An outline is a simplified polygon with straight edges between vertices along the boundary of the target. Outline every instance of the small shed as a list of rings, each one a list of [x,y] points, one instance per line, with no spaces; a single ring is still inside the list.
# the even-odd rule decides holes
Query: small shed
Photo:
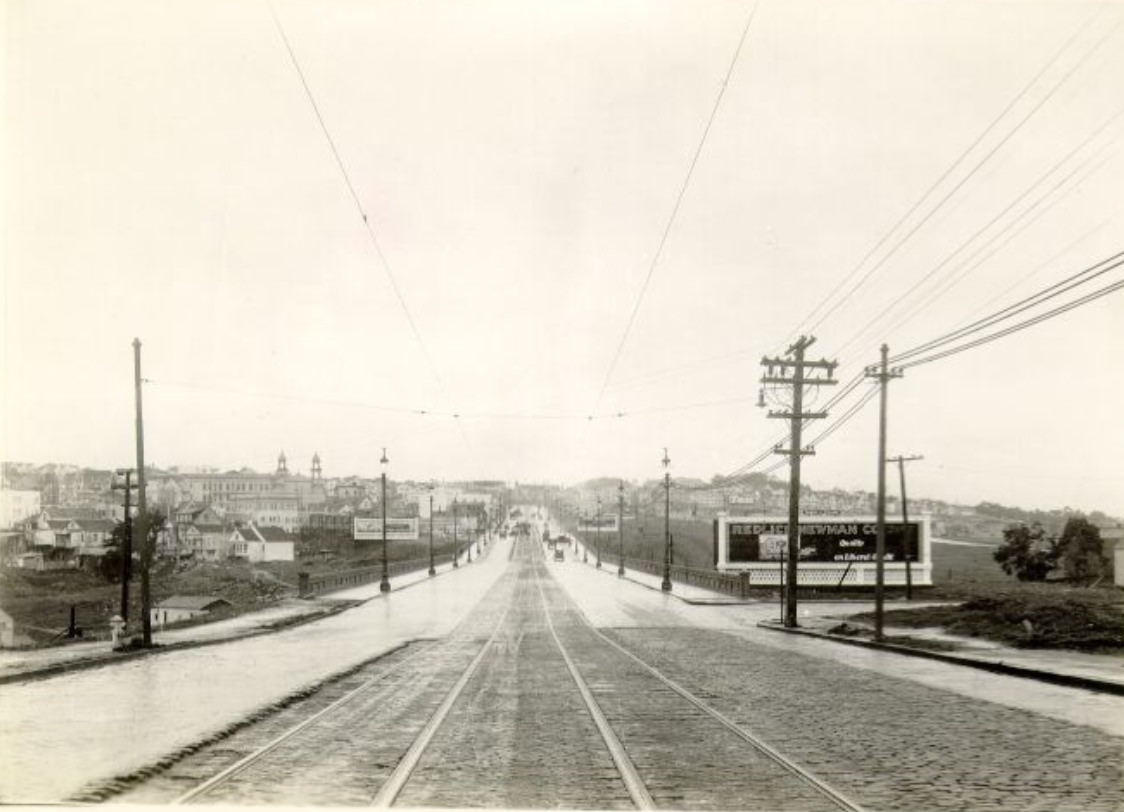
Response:
[[[189,596],[175,595],[159,603],[152,611],[152,622],[161,627],[165,625],[192,619],[210,614],[213,610],[231,606],[230,602],[222,598],[207,596]]]

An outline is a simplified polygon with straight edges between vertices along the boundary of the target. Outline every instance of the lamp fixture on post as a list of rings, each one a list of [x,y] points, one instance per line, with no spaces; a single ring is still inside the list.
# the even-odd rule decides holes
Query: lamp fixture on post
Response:
[[[433,496],[434,484],[431,483],[429,489],[429,568],[428,573],[430,577],[436,574],[434,559],[433,534],[434,520]]]
[[[667,592],[672,590],[670,575],[671,555],[671,542],[669,518],[670,514],[670,490],[671,484],[670,473],[668,469],[671,462],[665,447],[662,462],[665,469],[665,544],[663,578],[661,585],[661,590]]]
[[[596,531],[596,551],[597,555],[596,560],[596,567],[600,569],[602,565],[601,556],[601,544],[600,540],[601,530],[600,514],[601,504],[601,497],[597,496]]]
[[[381,502],[382,520],[381,524],[382,546],[382,570],[380,584],[380,592],[386,593],[391,590],[388,573],[387,528],[386,530],[387,512],[386,477],[386,467],[389,462],[384,446],[380,460],[381,470]]]

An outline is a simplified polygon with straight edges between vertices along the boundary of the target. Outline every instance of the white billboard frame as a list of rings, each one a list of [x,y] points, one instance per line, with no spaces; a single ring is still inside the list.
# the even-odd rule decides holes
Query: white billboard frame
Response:
[[[386,541],[414,541],[419,540],[419,519],[415,517],[411,518],[386,517]],[[353,524],[353,538],[357,541],[382,541],[383,517],[354,517]]]
[[[729,524],[769,525],[784,526],[786,550],[788,517],[767,515],[733,516],[720,514],[716,520],[716,568],[722,572],[735,573],[748,572],[751,583],[765,585],[780,583],[782,577],[780,561],[730,562],[729,557]],[[823,562],[799,560],[797,570],[797,584],[811,586],[835,585],[852,586],[871,586],[875,585],[877,564],[873,561],[839,561]],[[909,573],[912,584],[918,586],[932,586],[932,555],[930,517],[926,515],[910,517],[910,524],[918,525],[918,548],[913,551],[915,560],[910,561]],[[806,515],[800,517],[800,525],[852,524],[876,527],[878,517],[866,515],[834,516]],[[902,560],[883,560],[884,584],[903,587],[906,583],[906,562]],[[887,518],[887,525],[901,524],[900,518]]]

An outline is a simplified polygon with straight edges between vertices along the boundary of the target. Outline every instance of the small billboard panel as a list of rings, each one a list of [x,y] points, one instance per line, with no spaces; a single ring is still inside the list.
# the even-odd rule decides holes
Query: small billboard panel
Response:
[[[595,516],[579,517],[577,527],[578,532],[584,533],[595,534],[599,529],[601,533],[617,533],[619,525],[617,514],[606,514],[599,517]]]
[[[419,518],[400,518],[386,517],[386,540],[391,541],[411,541],[419,539]],[[355,517],[353,538],[358,541],[369,540],[381,540],[383,536],[383,521],[381,517]]]

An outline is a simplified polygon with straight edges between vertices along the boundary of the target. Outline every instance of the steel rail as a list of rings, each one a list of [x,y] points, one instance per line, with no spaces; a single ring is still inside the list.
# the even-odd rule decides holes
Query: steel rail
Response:
[[[292,727],[269,742],[172,801],[171,805],[179,805],[189,803],[206,794],[250,767],[285,742],[309,726],[342,707],[404,668],[429,650],[429,646],[408,656],[381,673],[371,678],[316,713]]]
[[[865,812],[863,807],[769,745],[763,740],[703,701],[632,652],[597,629],[583,615],[582,620],[594,634],[626,656],[688,702],[714,719],[757,750],[790,773],[798,777],[835,805],[848,812]]]
[[[373,798],[370,805],[379,808],[387,808],[391,806],[415,770],[423,754],[478,667],[492,647],[508,615],[509,609],[505,609],[490,636],[447,694],[440,705],[410,746],[389,777]]]
[[[187,804],[209,793],[259,761],[286,741],[316,722],[347,704],[431,651],[435,647],[427,646],[409,655],[380,674],[373,677],[335,701],[330,705],[297,724],[269,742],[172,801],[173,805]],[[468,620],[466,616],[446,639],[451,639],[453,635]],[[507,614],[506,609],[496,628],[498,630]],[[487,649],[486,643],[482,650]]]
[[[550,616],[550,611],[540,580],[536,577],[536,584],[543,607],[547,626],[557,646],[618,771],[633,802],[638,809],[656,809],[656,804],[633,762],[602,711],[586,682],[559,637]],[[535,559],[534,566],[537,576],[541,566],[541,560]]]

